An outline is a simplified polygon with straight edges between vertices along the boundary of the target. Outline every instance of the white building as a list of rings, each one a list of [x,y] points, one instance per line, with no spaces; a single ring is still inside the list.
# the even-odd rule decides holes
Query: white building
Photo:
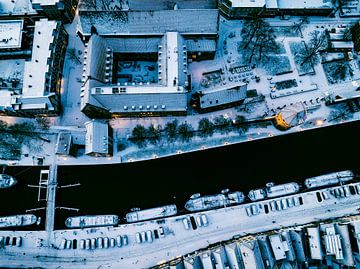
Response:
[[[112,154],[112,150],[111,135],[109,141],[109,127],[107,123],[100,121],[96,120],[92,120],[85,123],[86,132],[85,143],[85,154],[89,155],[98,156],[107,156]]]
[[[61,23],[56,21],[50,21],[45,18],[35,22],[34,33],[31,55],[31,60],[25,62],[23,72],[23,80],[21,92],[12,92],[10,88],[7,94],[2,93],[2,100],[0,110],[2,114],[27,116],[40,115],[55,115],[59,111],[61,79],[62,68],[67,44],[67,34]],[[13,31],[16,36],[17,41],[12,45],[19,46],[20,39],[19,33],[21,22],[18,21]]]

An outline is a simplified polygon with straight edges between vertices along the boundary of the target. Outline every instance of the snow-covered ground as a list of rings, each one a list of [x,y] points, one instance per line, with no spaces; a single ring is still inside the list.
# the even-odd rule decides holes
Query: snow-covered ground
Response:
[[[280,59],[285,62],[291,72],[280,75],[274,75],[274,68],[271,64],[259,65],[250,72],[254,73],[248,79],[248,90],[256,90],[257,94],[264,97],[263,101],[245,103],[238,107],[229,108],[209,113],[198,114],[189,107],[189,114],[185,117],[159,117],[110,119],[110,124],[114,131],[114,155],[110,157],[91,157],[84,155],[73,157],[66,157],[54,156],[48,148],[55,147],[56,135],[59,131],[64,130],[72,132],[74,144],[85,145],[85,134],[84,123],[89,120],[80,110],[80,94],[84,45],[76,34],[78,18],[66,27],[69,37],[68,51],[74,48],[77,59],[70,53],[66,53],[62,85],[61,98],[63,109],[61,116],[52,119],[51,133],[53,133],[52,143],[46,143],[43,152],[26,152],[30,156],[15,162],[20,165],[32,163],[32,156],[52,155],[45,159],[45,164],[51,164],[56,157],[59,164],[70,164],[115,163],[151,159],[192,151],[244,142],[251,140],[286,134],[308,129],[360,119],[360,112],[354,113],[348,113],[335,119],[331,119],[341,112],[340,106],[326,106],[324,102],[328,95],[347,94],[352,94],[359,85],[360,75],[359,65],[356,58],[352,64],[355,70],[352,79],[341,83],[329,84],[322,65],[318,64],[314,66],[315,74],[311,75],[300,75],[296,67],[289,44],[293,42],[308,42],[309,33],[315,30],[324,30],[344,24],[350,24],[357,19],[349,19],[310,17],[310,23],[304,25],[302,29],[302,35],[290,33],[287,29],[301,18],[291,16],[290,20],[266,19],[272,26],[276,27],[277,41],[282,44],[281,53],[273,55],[274,59]],[[164,127],[166,123],[177,119],[180,123],[189,123],[196,131],[200,119],[207,118],[211,120],[220,115],[233,120],[239,115],[243,116],[248,120],[254,120],[273,116],[295,104],[302,102],[306,108],[306,120],[300,125],[283,132],[270,125],[265,126],[253,124],[244,134],[234,131],[224,134],[215,131],[214,135],[206,138],[195,137],[188,142],[177,142],[169,143],[163,140],[156,146],[150,144],[144,148],[139,148],[128,140],[132,133],[132,129],[139,124],[146,127],[151,125]],[[221,67],[225,72],[226,82],[231,78],[236,79],[236,74],[230,73],[230,67],[243,65],[241,50],[238,50],[238,45],[241,40],[242,21],[230,21],[220,17],[218,47],[214,60],[195,62],[189,63],[189,71],[192,75],[192,90],[190,94],[198,90],[204,72]],[[296,81],[298,87],[288,89],[298,93],[276,98],[271,98],[271,91],[274,83],[291,79]],[[14,118],[0,117],[1,120],[14,121]],[[306,91],[315,85],[317,90]],[[118,151],[118,144],[124,147]],[[257,82],[255,76],[261,78]]]

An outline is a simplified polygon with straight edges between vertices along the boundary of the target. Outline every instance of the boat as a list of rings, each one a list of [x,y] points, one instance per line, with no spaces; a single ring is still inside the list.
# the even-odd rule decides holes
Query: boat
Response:
[[[7,188],[11,187],[17,183],[17,180],[13,177],[9,175],[4,174],[0,174],[0,188]]]
[[[299,191],[300,187],[298,183],[293,182],[282,184],[276,185],[272,182],[268,182],[270,183],[267,183],[265,188],[250,190],[248,196],[251,201],[256,201],[261,200],[267,198],[272,198],[295,193]]]
[[[113,226],[117,225],[119,221],[119,217],[116,215],[86,215],[82,216],[68,217],[65,222],[66,227],[71,228],[83,228],[90,227],[109,226]]]
[[[40,216],[38,219],[35,215],[31,214],[19,214],[21,215],[8,216],[0,217],[0,228],[9,227],[27,226],[29,225],[36,224],[34,223],[40,224]]]
[[[131,212],[126,214],[126,219],[128,223],[159,218],[162,218],[172,216],[177,214],[177,209],[176,205],[165,205],[165,206],[141,210],[137,208]]]
[[[331,185],[339,184],[345,182],[350,181],[354,179],[354,174],[352,171],[348,170],[344,170],[344,171],[335,172],[313,177],[307,178],[304,183],[305,187],[309,189],[314,188]]]
[[[246,199],[243,193],[238,191],[234,192],[231,192],[227,189],[218,194],[214,195],[208,195],[202,196],[198,193],[192,195],[188,201],[186,202],[185,207],[188,211],[199,211],[212,209],[222,207],[234,205],[242,203]]]

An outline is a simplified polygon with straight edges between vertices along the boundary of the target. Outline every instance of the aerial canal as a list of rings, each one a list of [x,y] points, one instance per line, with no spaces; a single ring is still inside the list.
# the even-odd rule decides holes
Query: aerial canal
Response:
[[[91,214],[117,214],[122,218],[134,207],[145,208],[172,203],[176,203],[179,209],[183,209],[185,203],[193,193],[210,194],[219,193],[222,189],[239,190],[247,193],[249,189],[263,186],[270,181],[277,183],[296,181],[302,183],[304,178],[330,172],[348,169],[356,170],[360,168],[360,161],[358,157],[360,150],[360,123],[349,123],[341,125],[315,130],[220,148],[179,155],[171,157],[142,162],[127,163],[118,165],[94,166],[67,166],[59,167],[58,174],[58,184],[62,186],[80,183],[79,186],[58,189],[56,198],[55,225],[57,229],[64,228],[64,221],[68,216]],[[15,176],[19,180],[19,184],[10,190],[1,190],[0,201],[2,205],[0,209],[0,215],[19,214],[28,209],[44,206],[37,201],[37,189],[27,187],[28,184],[38,184],[40,167],[6,167],[5,172]],[[32,213],[39,215],[44,214],[44,209]]]

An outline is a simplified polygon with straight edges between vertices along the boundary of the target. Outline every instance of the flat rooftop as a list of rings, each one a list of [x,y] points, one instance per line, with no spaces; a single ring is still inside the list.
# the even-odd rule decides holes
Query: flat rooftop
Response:
[[[14,14],[12,15],[28,13],[29,14],[36,14],[36,12],[32,7],[31,1],[29,0],[12,0],[14,1],[8,0],[4,0],[0,1],[0,16],[3,15]]]
[[[58,3],[59,3],[60,0],[32,0],[33,5],[34,4],[45,5],[54,5]]]
[[[278,6],[278,8],[283,9],[295,9],[314,8],[332,8],[333,6],[330,0],[294,0],[290,1],[286,0],[277,0]]]
[[[218,9],[205,9],[201,10],[169,10],[147,11],[120,11],[112,12],[94,11],[80,12],[80,26],[81,32],[85,35],[91,35],[91,27],[94,26],[99,35],[121,35],[125,36],[138,35],[163,35],[167,32],[177,31],[181,34],[217,34],[218,26]]]
[[[49,48],[54,39],[53,32],[57,25],[57,21],[49,21],[46,19],[42,19],[35,23],[34,39],[33,40],[32,57],[31,61],[25,63],[24,76],[23,93],[23,97],[36,96],[43,96],[45,87],[45,78],[49,68],[48,61],[49,56],[50,58],[50,52]]]
[[[232,6],[232,7],[236,8],[237,7],[261,7],[265,6],[266,1],[264,0],[231,0]]]
[[[21,47],[22,33],[23,24],[23,20],[8,20],[4,21],[0,21],[0,49],[19,48]]]

